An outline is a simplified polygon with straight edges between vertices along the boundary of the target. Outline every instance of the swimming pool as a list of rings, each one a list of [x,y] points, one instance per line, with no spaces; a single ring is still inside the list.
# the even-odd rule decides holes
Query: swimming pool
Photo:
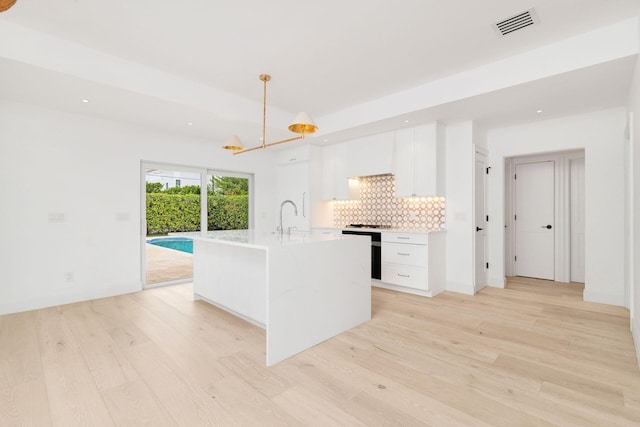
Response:
[[[188,253],[193,254],[193,240],[189,238],[179,237],[164,237],[162,238],[156,238],[148,240],[147,239],[147,243],[171,249]]]

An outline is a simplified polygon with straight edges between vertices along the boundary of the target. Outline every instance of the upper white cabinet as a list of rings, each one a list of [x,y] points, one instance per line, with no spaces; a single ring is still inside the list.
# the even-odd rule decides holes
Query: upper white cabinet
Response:
[[[395,132],[395,137],[393,161],[393,172],[395,176],[395,187],[396,197],[423,197],[444,195],[445,184],[444,179],[445,149],[444,144],[445,138],[443,125],[435,122],[430,124],[408,128],[400,129]]]
[[[335,144],[323,147],[322,151],[323,171],[323,199],[328,200],[349,200],[349,191],[348,176],[346,170],[346,156],[347,148],[345,144]]]
[[[388,174],[392,172],[392,165],[394,141],[394,132],[388,132],[386,133],[373,135],[348,141],[344,143],[347,147],[347,157],[346,171],[349,177],[369,176],[373,175]]]
[[[357,199],[359,195],[357,181],[349,179],[357,177],[392,173],[392,165],[394,141],[394,131],[385,133],[373,135],[323,147],[323,200],[344,200]]]

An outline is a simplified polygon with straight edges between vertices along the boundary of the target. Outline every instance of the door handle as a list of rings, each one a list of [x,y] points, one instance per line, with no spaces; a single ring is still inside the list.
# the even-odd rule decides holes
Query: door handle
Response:
[[[306,192],[303,192],[302,199],[302,214],[303,218],[306,218],[305,209],[305,200]]]
[[[547,225],[545,226],[541,226],[541,228],[552,229],[552,225]]]
[[[483,228],[477,227],[476,228],[476,232],[484,230]]]

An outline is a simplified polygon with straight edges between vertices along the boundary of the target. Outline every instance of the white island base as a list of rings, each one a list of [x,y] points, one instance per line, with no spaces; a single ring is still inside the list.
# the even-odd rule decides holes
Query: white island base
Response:
[[[179,233],[194,240],[194,299],[203,299],[266,329],[266,365],[270,366],[364,322],[371,319],[370,241],[367,237],[302,233],[281,236],[270,233],[261,233],[250,230]]]

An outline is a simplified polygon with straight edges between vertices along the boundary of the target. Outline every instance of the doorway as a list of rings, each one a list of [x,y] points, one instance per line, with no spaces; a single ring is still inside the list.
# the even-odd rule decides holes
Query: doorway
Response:
[[[475,275],[474,292],[478,292],[487,285],[487,271],[488,267],[487,258],[487,226],[488,218],[486,210],[486,178],[489,171],[487,167],[487,157],[486,152],[478,147],[476,147],[474,173],[475,177],[474,182],[474,222],[475,232],[474,236],[475,240]]]
[[[584,282],[584,228],[585,206],[584,202],[585,184],[584,150],[526,156],[505,159],[505,277],[526,277],[554,281],[555,283]]]
[[[182,237],[174,237],[171,233],[198,231],[202,230],[201,205],[201,175],[199,171],[174,166],[169,168],[161,167],[146,167],[144,171],[145,191],[145,229],[144,236],[145,242],[144,285],[148,287],[164,284],[175,284],[193,280],[193,240]]]
[[[514,221],[515,225],[515,252],[514,259],[516,276],[528,277],[549,280],[555,280],[555,256],[554,252],[555,240],[554,220],[555,212],[555,190],[554,175],[555,167],[553,161],[536,162],[516,164],[514,178],[515,190],[514,194],[515,204]]]
[[[193,257],[194,247],[192,239],[178,233],[217,230],[248,229],[252,227],[253,221],[252,211],[253,175],[247,174],[174,165],[143,162],[141,168],[142,197],[141,210],[141,247],[142,283],[145,288],[189,282],[193,280]]]

